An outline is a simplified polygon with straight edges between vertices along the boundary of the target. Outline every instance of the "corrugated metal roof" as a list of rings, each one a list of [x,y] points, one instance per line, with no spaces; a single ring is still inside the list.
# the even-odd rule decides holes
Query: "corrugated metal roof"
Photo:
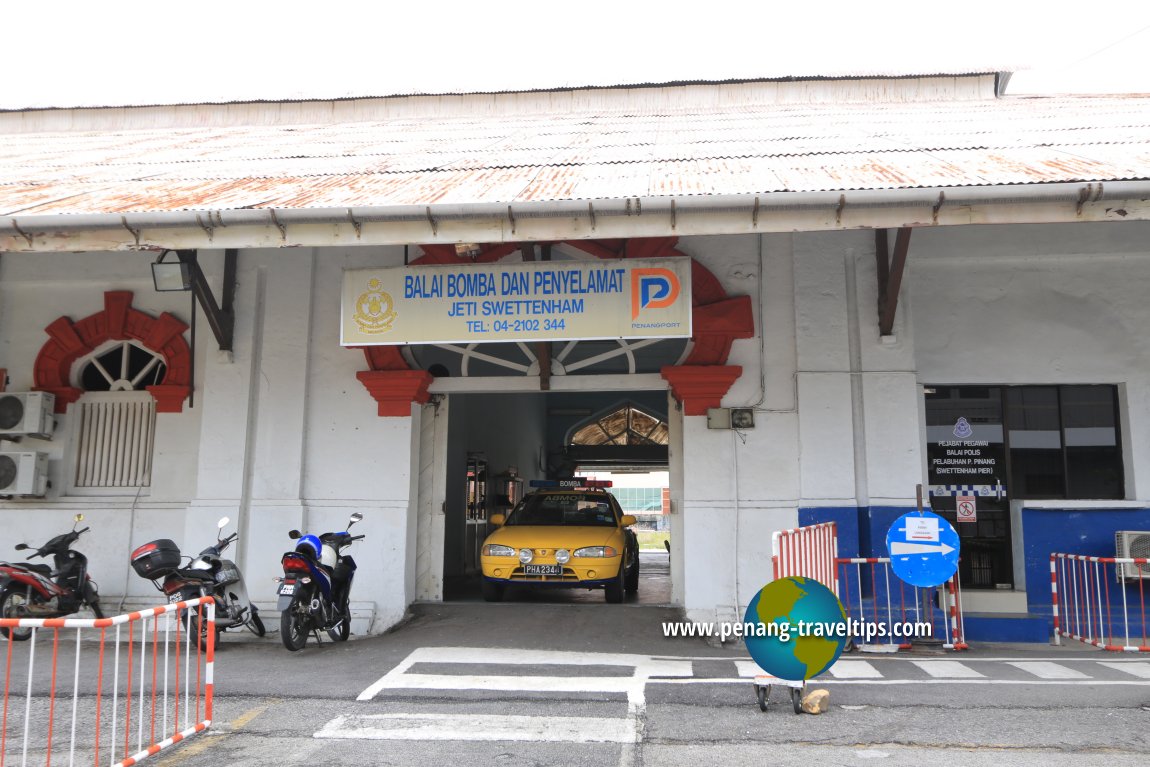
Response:
[[[922,188],[1150,179],[1150,97],[1091,97],[1017,98],[921,102],[718,104],[673,108],[584,108],[555,113],[406,116],[368,122],[0,134],[0,215],[87,214],[255,208],[382,207],[406,205],[518,203],[683,195],[719,195]]]

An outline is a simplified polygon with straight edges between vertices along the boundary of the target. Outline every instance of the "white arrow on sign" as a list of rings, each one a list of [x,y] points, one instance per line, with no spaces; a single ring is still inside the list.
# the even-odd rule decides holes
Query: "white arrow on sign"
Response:
[[[904,542],[892,541],[890,545],[890,552],[892,556],[898,555],[921,554],[940,554],[944,556],[956,550],[952,547],[943,542],[936,544]]]

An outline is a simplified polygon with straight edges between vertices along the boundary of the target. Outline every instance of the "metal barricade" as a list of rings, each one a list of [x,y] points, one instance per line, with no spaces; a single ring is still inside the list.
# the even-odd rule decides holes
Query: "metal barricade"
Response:
[[[893,650],[911,648],[911,643],[897,634],[895,623],[905,625],[912,622],[922,622],[937,626],[945,649],[962,650],[967,649],[961,599],[957,573],[937,590],[938,604],[929,599],[930,614],[922,615],[922,589],[909,585],[890,572],[890,558],[838,558],[836,563],[841,572],[841,591],[836,592],[850,619],[885,627],[882,641],[874,644],[884,645]]]
[[[775,532],[772,537],[772,563],[774,579],[793,576],[806,577],[817,581],[838,594],[838,579],[836,565],[838,548],[837,543],[837,526],[835,522],[825,522],[819,524]]]
[[[128,767],[209,727],[212,721],[215,632],[215,606],[210,596],[109,618],[0,619],[0,625],[8,633],[25,628],[30,635],[26,642],[9,639],[5,648],[2,721],[0,725],[0,767],[38,763],[51,767],[52,760],[66,757],[68,765],[80,763]],[[66,669],[73,642],[74,654],[70,681]],[[17,702],[22,687],[24,701]],[[47,663],[40,656],[47,652]]]
[[[1145,575],[1150,558],[1116,558],[1054,553],[1050,558],[1053,625],[1056,645],[1063,636],[1110,651],[1150,652],[1150,625],[1147,621]]]

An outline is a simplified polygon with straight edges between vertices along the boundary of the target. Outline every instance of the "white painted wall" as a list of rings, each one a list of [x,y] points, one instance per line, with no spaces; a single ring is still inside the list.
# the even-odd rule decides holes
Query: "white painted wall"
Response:
[[[914,484],[922,482],[921,385],[928,383],[1114,383],[1122,386],[1130,498],[1150,498],[1150,470],[1140,458],[1150,453],[1150,305],[1143,292],[1150,279],[1150,224],[1131,223],[1030,227],[1006,226],[916,230],[892,340],[878,339],[873,234],[864,232],[684,238],[679,247],[708,266],[732,295],[751,295],[759,337],[735,342],[729,362],[745,370],[721,404],[755,408],[756,427],[743,433],[707,429],[704,417],[671,415],[672,597],[694,619],[734,618],[770,576],[770,535],[796,525],[800,507],[913,504]],[[354,596],[364,610],[355,631],[380,631],[397,621],[415,595],[417,462],[420,418],[383,418],[354,373],[367,367],[361,352],[338,347],[339,278],[343,268],[402,264],[402,248],[244,250],[239,258],[235,352],[221,357],[202,320],[196,352],[196,406],[159,416],[153,489],[136,496],[59,496],[71,425],[64,415],[56,438],[37,446],[51,452],[54,492],[46,499],[0,501],[8,541],[42,541],[68,527],[71,515],[81,509],[94,530],[80,543],[107,598],[132,604],[155,601],[155,591],[128,570],[128,552],[149,539],[171,536],[192,552],[209,543],[218,515],[231,515],[243,535],[238,554],[258,603],[268,606],[288,528],[341,529],[353,510],[366,514],[357,530],[369,536],[352,550],[360,564]],[[12,390],[28,389],[35,355],[47,337],[41,329],[63,313],[78,319],[102,309],[105,289],[133,289],[136,307],[155,315],[167,310],[186,320],[187,296],[152,292],[148,268],[151,254],[5,254],[0,264],[0,367],[8,367]],[[536,476],[537,439],[546,426],[544,398],[513,397],[514,424],[490,406],[496,400],[452,395],[452,412],[470,434],[482,434],[493,473],[515,464],[524,478]],[[213,251],[201,255],[210,280],[218,287],[223,254]],[[469,446],[454,434],[439,460],[455,462]]]
[[[1122,428],[1129,443],[1125,448],[1128,499],[1150,499],[1150,467],[1144,459],[1150,452],[1150,305],[1145,291],[1150,282],[1150,225],[1134,223],[1001,227],[982,226],[916,232],[912,239],[909,277],[914,297],[918,374],[921,384],[999,383],[1004,384],[1120,384],[1126,400]]]

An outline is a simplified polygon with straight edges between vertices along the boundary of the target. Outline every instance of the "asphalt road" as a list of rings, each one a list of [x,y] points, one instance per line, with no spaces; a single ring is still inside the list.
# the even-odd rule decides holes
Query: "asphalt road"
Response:
[[[225,635],[216,656],[214,721],[211,729],[148,759],[156,765],[466,764],[517,765],[882,764],[1007,765],[1146,765],[1150,751],[1150,660],[1084,648],[1041,645],[977,645],[963,653],[918,650],[890,655],[851,653],[808,687],[829,690],[831,710],[819,716],[793,714],[787,690],[776,686],[767,712],[759,711],[750,677],[757,671],[741,646],[714,647],[696,639],[664,639],[661,623],[678,617],[673,609],[636,603],[619,606],[557,597],[500,604],[468,603],[414,606],[410,620],[390,634],[285,651],[276,636]],[[15,692],[8,715],[7,764],[20,764],[19,725],[25,680],[19,646],[5,682]],[[27,763],[44,764],[43,736],[32,735]],[[44,725],[44,699],[36,695],[29,720]],[[95,642],[81,646],[81,666],[91,666]],[[65,742],[61,714],[57,714],[57,743]],[[86,758],[92,750],[81,733],[79,753]],[[48,672],[44,646],[37,677]],[[68,763],[55,751],[53,763]]]

